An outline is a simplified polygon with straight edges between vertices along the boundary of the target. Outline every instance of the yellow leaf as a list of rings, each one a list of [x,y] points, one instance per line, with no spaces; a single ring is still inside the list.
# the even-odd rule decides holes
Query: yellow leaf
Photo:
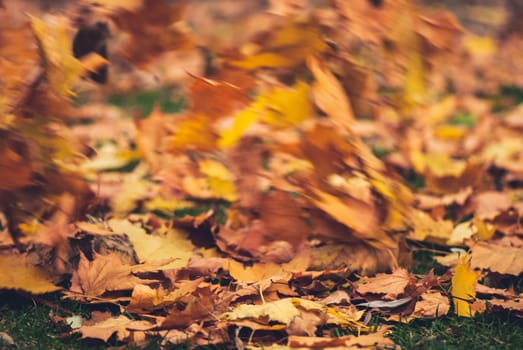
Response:
[[[458,245],[463,244],[464,240],[472,237],[477,232],[477,228],[470,221],[466,221],[456,225],[452,231],[452,233],[447,242],[448,245]]]
[[[0,255],[0,268],[2,272],[0,275],[0,289],[12,289],[23,290],[35,294],[40,294],[52,292],[62,289],[52,283],[53,279],[47,272],[29,263],[24,256],[14,255]]]
[[[29,15],[33,31],[40,49],[40,54],[45,66],[47,78],[51,86],[56,93],[63,96],[74,96],[75,94],[71,89],[74,82],[84,73],[85,69],[81,62],[73,56],[72,49],[72,44],[67,32],[67,19],[64,17],[57,17],[51,22],[47,23],[35,17]]]
[[[286,127],[295,125],[309,118],[312,114],[312,106],[309,97],[309,86],[303,82],[298,82],[290,89],[276,88],[266,95],[261,95],[258,100],[262,107],[264,112],[261,117],[265,123],[279,127]]]
[[[453,230],[453,226],[451,220],[434,220],[431,216],[424,212],[416,209],[412,214],[412,223],[413,231],[409,237],[418,240],[432,242],[439,244],[444,244],[448,240],[451,235]]]
[[[195,203],[181,199],[167,199],[160,197],[156,196],[145,203],[145,209],[148,211],[162,211],[171,212],[178,209],[190,208],[194,206]]]
[[[217,136],[213,131],[211,127],[212,121],[208,116],[202,115],[188,116],[185,120],[181,121],[172,137],[170,145],[175,150],[181,150],[190,147],[205,151],[212,150],[216,147],[216,142]]]
[[[423,99],[425,92],[424,72],[423,59],[419,51],[414,49],[410,54],[410,61],[407,67],[407,71],[405,79],[404,89],[403,94],[403,100],[406,106],[411,106],[419,104]]]
[[[474,226],[475,226],[477,230],[476,234],[478,238],[479,239],[484,241],[488,240],[492,237],[496,230],[495,226],[487,223],[482,220],[478,217],[474,217]]]
[[[259,120],[261,120],[267,124],[279,128],[283,128],[296,125],[309,118],[313,115],[313,108],[309,99],[309,86],[303,82],[298,82],[291,88],[275,88],[264,94],[258,96],[256,100],[249,106],[235,116],[232,123],[232,127],[221,131],[218,143],[219,147],[224,148],[232,147],[238,142],[249,127]]]
[[[443,139],[450,140],[459,140],[466,133],[467,129],[462,126],[456,125],[441,125],[436,128],[435,132],[436,136]]]
[[[456,271],[452,279],[451,293],[453,298],[454,311],[458,316],[469,317],[474,316],[475,312],[471,308],[470,302],[474,300],[476,296],[476,292],[475,290],[480,274],[479,270],[478,272],[471,269],[468,255],[466,255],[461,257],[460,262],[456,267]]]
[[[247,128],[258,120],[259,116],[258,104],[255,103],[249,107],[240,112],[235,116],[233,120],[233,124],[231,128],[224,130],[220,133],[220,137],[218,141],[218,146],[221,148],[228,148],[234,146],[240,140]]]
[[[139,166],[131,173],[126,175],[121,190],[111,198],[111,207],[115,213],[124,214],[133,210],[136,206],[138,201],[148,197],[153,193],[154,183],[145,178],[148,170],[146,166]]]
[[[496,43],[493,38],[484,36],[477,36],[472,34],[468,34],[463,39],[463,46],[467,52],[471,55],[475,57],[482,56],[489,56],[496,52]]]
[[[161,267],[161,269],[167,269],[184,267],[193,255],[194,246],[184,233],[170,228],[167,233],[162,235],[158,234],[149,234],[142,228],[137,225],[132,223],[127,220],[111,219],[108,223],[111,228],[114,232],[123,233],[127,234],[141,262],[151,263],[155,262],[168,261],[172,259],[177,259]]]
[[[303,63],[308,56],[324,51],[328,47],[321,36],[318,25],[311,23],[301,23],[293,21],[287,21],[286,23],[261,44],[263,48],[259,51],[251,52],[245,59],[231,62],[234,66],[249,70],[252,70],[263,67],[274,68],[290,68]],[[252,44],[247,47],[252,51]]]
[[[228,201],[234,201],[238,199],[234,184],[234,177],[226,167],[221,163],[211,159],[203,159],[198,162],[200,172],[201,172],[207,176],[209,187],[216,198],[222,198]]]
[[[318,311],[324,311],[326,307],[321,304],[312,301],[295,298],[287,298],[259,305],[254,305],[242,304],[236,307],[233,311],[223,314],[223,318],[230,320],[253,319],[265,323],[267,318],[270,321],[281,323],[289,326],[293,320],[300,315],[300,311],[297,306],[305,310]]]
[[[269,279],[276,276],[280,277],[286,274],[281,265],[274,263],[256,263],[251,266],[247,266],[237,261],[233,260],[229,260],[226,265],[227,271],[228,269],[230,275],[236,280],[240,282],[247,283],[252,283],[261,281]],[[287,278],[290,278],[290,274]]]

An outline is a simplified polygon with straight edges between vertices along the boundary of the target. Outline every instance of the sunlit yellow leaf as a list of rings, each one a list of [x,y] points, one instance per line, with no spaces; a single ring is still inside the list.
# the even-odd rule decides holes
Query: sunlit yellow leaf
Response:
[[[465,49],[470,55],[475,56],[487,56],[491,55],[495,53],[496,47],[496,43],[493,38],[484,36],[478,36],[471,34],[467,34],[463,39],[463,45]]]
[[[479,240],[483,240],[484,241],[488,240],[492,237],[496,230],[495,226],[487,223],[482,220],[478,216],[474,217],[474,224],[477,230],[476,234]]]
[[[249,106],[235,116],[231,127],[222,131],[218,143],[221,148],[227,148],[233,146],[238,142],[249,127],[259,120],[271,126],[278,128],[282,128],[296,125],[312,116],[313,109],[309,97],[309,86],[303,82],[299,82],[291,88],[275,88],[264,94],[258,96],[256,100]]]
[[[0,255],[0,268],[2,272],[0,275],[0,289],[12,289],[23,290],[31,293],[38,294],[48,293],[62,289],[52,283],[53,279],[46,271],[30,264],[24,256]]]
[[[204,115],[197,115],[195,116],[188,116],[185,120],[181,121],[172,137],[170,145],[175,150],[183,150],[187,148],[195,148],[204,151],[213,150],[216,146],[217,135],[213,132],[211,127],[212,123],[212,119]]]
[[[111,219],[108,223],[112,230],[119,233],[125,233],[129,238],[141,262],[151,263],[174,260],[167,265],[162,266],[161,269],[166,269],[184,267],[194,254],[193,249],[195,248],[184,232],[170,229],[164,234],[149,234],[137,224],[133,224],[127,220]]]
[[[135,209],[138,201],[148,197],[153,193],[154,184],[145,177],[147,169],[144,165],[136,168],[133,172],[125,177],[123,185],[119,192],[110,199],[111,206],[114,211],[119,214],[125,214]]]
[[[411,55],[409,64],[408,64],[404,87],[403,96],[404,103],[408,106],[419,104],[423,99],[425,92],[424,72],[423,59],[420,52],[418,50],[414,50],[409,54]]]
[[[56,17],[52,22],[47,23],[35,17],[29,15],[34,34],[37,39],[41,55],[45,65],[47,78],[51,86],[59,95],[68,96],[74,96],[75,94],[71,88],[73,84],[83,73],[85,69],[81,62],[73,56],[72,49],[72,42],[67,33],[67,20],[65,17],[61,18]]]
[[[439,125],[435,130],[435,135],[443,139],[450,140],[459,140],[464,135],[467,130],[463,126],[455,125]]]
[[[226,148],[234,146],[241,138],[248,127],[257,121],[260,117],[258,107],[259,104],[255,104],[247,108],[240,112],[235,116],[233,120],[233,124],[231,128],[224,130],[220,133],[220,137],[218,141],[218,146],[221,148]]]
[[[464,240],[472,237],[477,232],[477,228],[470,221],[466,221],[458,224],[454,228],[447,242],[448,245],[458,245],[463,244]]]
[[[476,290],[475,290],[480,273],[471,269],[468,255],[460,257],[460,263],[456,266],[456,270],[452,280],[451,294],[452,294],[454,306],[454,311],[458,316],[469,317],[473,317],[475,312],[471,309],[470,303],[476,298]]]
[[[295,298],[288,298],[270,302],[260,305],[241,304],[232,311],[221,315],[226,319],[230,320],[249,319],[259,320],[264,323],[267,318],[270,321],[277,322],[288,325],[294,320],[294,318],[300,315],[299,307],[305,310],[319,311],[323,312],[326,308],[321,304],[312,301]]]
[[[220,162],[210,159],[203,159],[198,162],[200,172],[201,172],[207,176],[210,190],[212,191],[216,198],[222,198],[229,201],[234,201],[238,199],[234,184],[234,177],[226,167]]]
[[[289,89],[276,88],[266,95],[262,95],[258,98],[258,102],[263,106],[264,112],[261,117],[265,123],[279,127],[286,127],[295,125],[310,117],[312,112],[312,107],[309,96],[309,86],[303,82],[299,82]]]
[[[413,230],[410,235],[410,238],[417,240],[431,242],[439,244],[445,244],[450,237],[453,231],[453,223],[449,220],[435,220],[426,213],[419,210],[414,210],[412,213],[412,226]]]

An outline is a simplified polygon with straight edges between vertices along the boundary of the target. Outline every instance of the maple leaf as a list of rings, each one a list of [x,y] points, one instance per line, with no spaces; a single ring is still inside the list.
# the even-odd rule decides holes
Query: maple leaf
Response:
[[[259,305],[253,305],[241,304],[231,311],[222,315],[223,319],[230,320],[254,319],[261,323],[266,323],[272,321],[284,324],[288,326],[292,324],[296,317],[300,316],[301,310],[314,311],[320,313],[325,312],[325,307],[318,303],[307,300],[295,298],[287,298]]]
[[[440,317],[445,315],[449,312],[450,306],[448,297],[443,295],[438,292],[429,292],[431,291],[425,293],[420,296],[420,300],[416,304],[415,309],[412,315],[414,317]]]
[[[203,159],[198,162],[200,172],[207,176],[209,187],[215,198],[222,198],[228,201],[235,202],[238,198],[234,185],[234,179],[232,175],[226,167],[226,166],[219,162],[209,159]]]
[[[177,288],[169,292],[160,287],[155,289],[148,286],[141,284],[134,286],[129,305],[125,308],[130,312],[141,312],[162,309],[169,305],[173,304],[195,291],[203,280],[203,278],[200,278],[193,281],[183,281],[183,283],[178,283]]]
[[[213,291],[213,287],[208,284],[202,284],[192,292],[184,298],[185,307],[182,311],[175,307],[171,308],[168,315],[159,327],[162,329],[176,328],[181,327],[186,327],[192,324],[196,321],[209,318],[213,313],[214,310],[218,307],[219,303]]]
[[[128,328],[139,328],[143,329],[152,328],[153,325],[150,322],[141,320],[134,320],[120,314],[119,316],[109,317],[93,324],[84,325],[75,331],[75,333],[80,333],[83,338],[99,339],[105,342],[107,342],[112,335],[116,333],[117,339],[121,341],[126,341],[131,336],[132,332]]]
[[[458,316],[471,317],[475,315],[475,311],[471,309],[470,302],[475,298],[476,294],[475,289],[480,273],[471,269],[470,264],[469,257],[465,255],[460,258],[460,261],[456,268],[455,274],[452,278],[452,283],[451,292],[453,299],[454,311]]]
[[[137,284],[141,283],[154,282],[153,280],[140,279],[132,274],[132,266],[124,263],[121,258],[117,254],[101,255],[95,253],[93,261],[89,261],[82,252],[80,255],[80,260],[78,266],[78,270],[73,273],[71,291],[86,296],[87,298],[100,296],[107,291],[112,291],[131,290]]]
[[[374,277],[364,277],[358,285],[357,290],[360,294],[385,294],[383,298],[393,300],[404,293],[405,289],[412,281],[411,276],[407,270],[402,268],[400,268],[395,270],[392,274],[378,274]]]
[[[161,269],[184,267],[193,255],[194,246],[188,238],[186,234],[180,230],[169,228],[164,228],[165,232],[157,234],[149,234],[141,227],[137,224],[134,224],[125,219],[111,219],[108,224],[115,232],[119,232],[127,234],[141,262],[156,263],[167,262]]]

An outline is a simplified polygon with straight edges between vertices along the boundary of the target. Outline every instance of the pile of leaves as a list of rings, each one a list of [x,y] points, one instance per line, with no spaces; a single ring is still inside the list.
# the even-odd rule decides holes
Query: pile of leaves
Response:
[[[0,288],[39,294],[58,291],[66,298],[89,304],[116,305],[121,313],[93,312],[90,319],[72,320],[53,315],[52,320],[71,324],[70,332],[88,338],[145,344],[150,336],[161,335],[166,343],[218,344],[234,343],[238,348],[285,344],[290,348],[355,348],[395,346],[386,335],[389,328],[368,326],[373,314],[397,322],[444,316],[451,311],[466,318],[478,312],[509,310],[522,317],[521,297],[512,285],[501,290],[499,281],[513,283],[523,270],[521,227],[523,158],[523,108],[495,97],[502,86],[517,86],[518,56],[513,54],[523,43],[517,32],[502,39],[478,36],[464,29],[449,11],[436,12],[407,0],[344,2],[275,1],[268,9],[255,0],[229,10],[235,27],[245,30],[231,39],[224,30],[223,44],[203,29],[189,25],[199,4],[174,5],[167,1],[76,2],[67,8],[77,16],[54,15],[26,16],[8,1],[1,11],[0,43],[3,98],[0,102],[0,172],[0,209],[3,213]],[[151,84],[151,80],[164,86],[179,82],[186,107],[180,113],[168,113],[157,107],[147,116],[129,116],[126,110],[95,101],[95,95],[135,88],[137,82]],[[108,64],[96,51],[75,59],[72,49],[76,31],[99,27],[110,28],[109,47],[109,83],[102,88],[85,79]],[[436,259],[449,270],[441,276],[411,274],[411,247],[435,244],[448,252]],[[76,90],[89,95],[93,102],[76,106],[71,99]],[[333,329],[350,335],[332,337]],[[180,80],[179,65],[187,69]]]

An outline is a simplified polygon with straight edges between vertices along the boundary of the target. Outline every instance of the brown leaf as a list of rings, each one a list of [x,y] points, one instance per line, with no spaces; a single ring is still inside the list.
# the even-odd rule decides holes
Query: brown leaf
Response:
[[[338,197],[315,188],[310,189],[311,194],[310,201],[317,207],[329,215],[334,219],[352,230],[353,235],[379,248],[397,248],[397,243],[379,227],[378,215],[377,210],[373,205],[366,204],[358,199],[351,197]]]
[[[438,292],[427,292],[421,295],[421,299],[416,304],[414,312],[411,315],[411,317],[440,317],[446,315],[449,311],[450,307],[449,298],[445,296]]]
[[[489,300],[489,304],[495,309],[498,309],[514,311],[518,317],[523,318],[523,302],[521,298],[516,298],[518,299],[511,299],[507,300],[499,299],[493,299]]]
[[[352,125],[355,119],[349,100],[340,83],[332,73],[320,64],[319,60],[314,57],[310,57],[307,62],[309,68],[312,72],[316,80],[313,89],[313,96],[315,101],[319,108],[325,112],[331,118],[333,126],[337,127],[342,134],[350,134],[352,129]]]
[[[171,308],[168,315],[158,328],[165,329],[186,327],[200,320],[209,318],[217,306],[217,301],[211,286],[204,286],[202,285],[184,299],[186,306],[181,311],[176,307]]]
[[[347,349],[357,349],[373,347],[382,348],[393,347],[394,343],[391,339],[385,336],[388,331],[388,327],[381,327],[377,332],[365,335],[356,336],[352,335],[334,338],[318,337],[289,336],[288,343],[289,348],[312,349],[340,348]]]
[[[133,289],[130,302],[126,309],[130,312],[140,312],[158,310],[175,303],[180,299],[194,292],[203,280],[203,278],[200,278],[193,281],[181,281],[177,283],[177,288],[169,292],[165,290],[161,286],[156,288],[152,288],[146,285],[140,284],[135,285]]]
[[[412,277],[406,269],[398,268],[391,274],[378,274],[374,277],[363,277],[357,287],[358,294],[384,294],[383,298],[391,300],[397,299],[398,296],[404,293],[405,289],[412,281]]]
[[[518,247],[504,246],[482,242],[478,242],[471,250],[471,266],[474,268],[487,269],[494,272],[516,276],[523,272],[523,249]]]
[[[93,261],[89,261],[82,252],[80,255],[80,260],[78,266],[78,270],[73,273],[71,291],[85,295],[87,297],[95,297],[100,296],[107,291],[114,291],[131,290],[137,284],[151,282],[153,281],[141,279],[132,274],[132,266],[123,263],[121,258],[117,254],[102,255],[94,254]]]
[[[85,325],[79,328],[76,332],[81,333],[83,338],[99,339],[105,342],[107,342],[112,335],[116,332],[118,341],[127,341],[132,332],[128,330],[128,327],[146,327],[150,328],[152,325],[148,321],[132,320],[123,315],[118,316],[112,317],[90,325]]]
[[[128,41],[122,53],[126,58],[138,65],[144,65],[149,62],[152,58],[169,50],[182,49],[187,49],[193,46],[192,40],[189,36],[186,29],[180,25],[185,5],[184,3],[171,4],[164,0],[142,0],[139,6],[126,8],[119,6],[109,6],[109,8],[113,7],[109,15],[118,27],[120,29],[128,33],[132,37]]]
[[[311,255],[311,264],[310,269],[315,271],[345,269],[352,271],[356,271],[365,275],[370,275],[379,272],[388,271],[397,266],[394,249],[379,249],[367,245],[363,243],[354,242],[345,244],[328,244],[318,247],[312,248]]]

